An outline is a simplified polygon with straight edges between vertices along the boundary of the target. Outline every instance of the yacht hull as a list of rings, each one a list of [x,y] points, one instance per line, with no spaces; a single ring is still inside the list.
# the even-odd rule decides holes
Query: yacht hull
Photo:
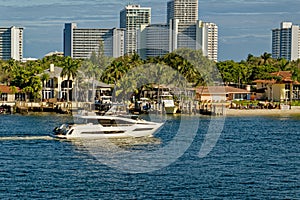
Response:
[[[178,109],[176,106],[172,106],[174,107],[165,107],[165,110],[166,114],[176,114]]]
[[[93,123],[83,124],[75,124],[71,125],[65,124],[58,128],[55,128],[53,131],[52,137],[64,139],[81,138],[87,139],[106,138],[116,138],[139,137],[144,137],[151,136],[162,127],[163,123],[148,122],[143,120],[139,120],[134,123],[132,123],[136,120],[127,120],[128,124],[115,124],[107,125],[103,126],[103,125],[99,123],[91,124]]]

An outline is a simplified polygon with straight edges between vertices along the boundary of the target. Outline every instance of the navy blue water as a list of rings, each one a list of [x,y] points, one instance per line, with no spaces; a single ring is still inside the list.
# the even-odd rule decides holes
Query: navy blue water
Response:
[[[0,116],[0,199],[208,199],[234,199],[256,198],[261,199],[300,199],[300,133],[299,129],[300,118],[288,116],[282,117],[227,117],[222,134],[213,150],[204,158],[197,157],[204,139],[210,118],[201,117],[199,131],[189,149],[177,161],[162,169],[147,173],[141,173],[133,174],[124,172],[106,165],[96,159],[83,147],[72,142],[50,139],[48,135],[54,127],[72,119],[64,115],[6,115]],[[151,142],[136,146],[126,146],[132,151],[150,151],[154,148],[159,148],[171,141],[180,121],[180,117],[168,118],[164,128],[155,136],[160,142]],[[199,120],[196,116],[190,120]]]

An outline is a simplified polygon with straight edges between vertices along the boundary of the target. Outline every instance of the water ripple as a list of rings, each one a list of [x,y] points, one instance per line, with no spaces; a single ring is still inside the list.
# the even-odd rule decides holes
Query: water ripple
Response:
[[[248,118],[227,118],[224,129],[217,143],[208,156],[199,159],[198,154],[204,139],[209,124],[206,118],[202,119],[197,136],[185,154],[169,166],[151,173],[135,174],[128,174],[109,167],[104,164],[121,155],[106,143],[94,143],[96,150],[108,153],[100,162],[95,158],[81,141],[54,140],[48,136],[52,129],[60,123],[71,120],[68,116],[52,115],[43,115],[23,116],[14,115],[10,116],[1,116],[0,127],[0,199],[225,199],[300,199],[300,149],[299,118],[287,117],[283,119],[274,117]],[[172,128],[179,127],[175,119],[168,122],[167,127],[154,138],[145,138],[137,140],[115,140],[111,142],[125,152],[146,152],[153,151],[169,143],[174,136]],[[142,165],[147,165],[147,153],[137,161]]]

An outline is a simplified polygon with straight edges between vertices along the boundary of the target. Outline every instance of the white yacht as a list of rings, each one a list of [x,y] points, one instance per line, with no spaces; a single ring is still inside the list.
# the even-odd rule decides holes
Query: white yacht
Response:
[[[152,136],[164,123],[159,123],[147,121],[137,118],[139,117],[125,116],[107,115],[103,116],[93,115],[78,115],[73,117],[76,123],[72,124],[64,124],[54,129],[52,136],[56,138],[68,139],[77,138],[89,139],[100,138],[114,138],[137,137],[143,137]]]
[[[178,108],[174,103],[174,100],[172,95],[168,92],[163,92],[160,96],[161,103],[162,103],[166,113],[169,114],[175,114],[177,112]]]

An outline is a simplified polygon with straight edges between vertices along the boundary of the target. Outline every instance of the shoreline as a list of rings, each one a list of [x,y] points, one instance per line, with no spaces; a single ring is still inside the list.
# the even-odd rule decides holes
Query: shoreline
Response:
[[[251,110],[243,109],[226,109],[226,114],[225,112],[224,116],[262,116],[282,116],[299,115],[300,117],[300,107],[291,107],[293,108],[288,110],[272,109],[255,109]]]
[[[255,117],[264,116],[299,116],[300,118],[300,106],[293,106],[292,108],[287,110],[273,109],[232,109],[228,108],[224,109],[224,113],[220,115],[216,115],[218,116],[231,117],[241,117],[246,116],[244,117],[251,116]],[[45,115],[49,114],[54,115],[71,115],[72,113],[73,112],[68,113],[64,113],[41,111],[31,111],[23,113],[21,112],[16,112],[8,113],[10,112],[2,113],[1,112],[0,116],[2,115],[13,114],[30,115],[34,114],[41,115]],[[190,115],[209,116],[207,115],[202,115],[199,113],[195,113]],[[179,113],[175,115],[189,115],[191,114],[187,114]]]

